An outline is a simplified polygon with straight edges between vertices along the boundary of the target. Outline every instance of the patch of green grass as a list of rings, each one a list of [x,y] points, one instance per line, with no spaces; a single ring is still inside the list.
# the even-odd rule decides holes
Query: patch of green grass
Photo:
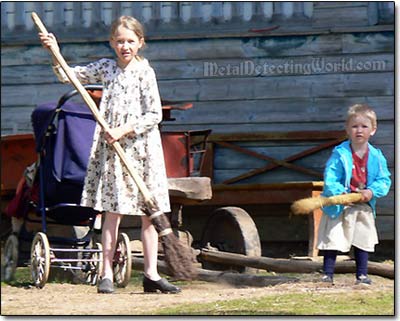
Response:
[[[14,279],[9,282],[6,282],[2,280],[2,285],[8,284],[9,285],[17,287],[25,287],[31,285],[32,285],[32,280],[31,276],[30,269],[26,267],[19,267],[21,268],[17,268],[14,277]]]
[[[14,279],[7,283],[2,280],[1,284],[4,285],[6,284],[17,287],[27,287],[33,285],[30,269],[29,267],[18,267],[15,272]],[[50,275],[47,283],[73,283],[70,271],[65,271],[61,269],[57,268],[52,268],[50,271]],[[142,272],[137,271],[132,269],[131,277],[128,283],[135,286],[138,286],[142,284]]]
[[[330,294],[309,292],[305,293],[271,295],[256,299],[244,299],[228,301],[221,301],[204,304],[188,304],[166,308],[151,312],[155,315],[394,315],[394,297],[393,293],[380,292],[370,293],[366,294],[362,292],[355,291],[351,292]]]

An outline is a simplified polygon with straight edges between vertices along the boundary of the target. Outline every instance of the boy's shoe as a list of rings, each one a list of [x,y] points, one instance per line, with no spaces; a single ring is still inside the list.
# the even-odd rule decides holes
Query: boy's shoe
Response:
[[[358,277],[355,283],[356,285],[361,284],[370,285],[372,284],[372,280],[365,275],[362,275]]]
[[[106,278],[99,280],[97,291],[99,293],[112,293],[114,292],[114,288],[113,283],[110,279]]]
[[[326,283],[332,284],[333,286],[334,282],[333,281],[333,277],[332,277],[328,275],[324,275],[321,280],[321,282]]]

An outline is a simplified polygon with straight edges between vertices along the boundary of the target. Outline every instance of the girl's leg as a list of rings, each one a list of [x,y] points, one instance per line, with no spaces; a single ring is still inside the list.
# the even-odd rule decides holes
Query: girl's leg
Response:
[[[368,272],[368,252],[363,250],[356,247],[354,247],[354,251],[356,264],[356,275],[357,279],[360,279],[360,276],[367,276]]]
[[[333,278],[336,260],[337,255],[337,251],[335,250],[324,250],[323,270],[325,274],[326,275],[332,278]]]
[[[146,277],[154,281],[157,281],[161,279],[160,274],[159,276],[157,268],[158,248],[158,234],[153,225],[148,217],[144,215],[142,218],[141,239],[142,239],[144,259],[144,273]]]
[[[181,289],[174,285],[168,282],[165,278],[161,278],[159,274],[157,269],[158,247],[158,234],[156,230],[150,220],[147,216],[142,216],[142,233],[141,237],[142,239],[144,259],[144,275],[143,284],[144,292],[155,292],[160,291],[163,293],[177,293],[181,292]]]
[[[119,225],[122,217],[122,214],[110,213],[109,212],[105,214],[105,218],[104,223],[102,227],[102,236],[103,258],[103,268],[102,277],[103,279],[107,278],[113,281],[113,260],[118,234]]]

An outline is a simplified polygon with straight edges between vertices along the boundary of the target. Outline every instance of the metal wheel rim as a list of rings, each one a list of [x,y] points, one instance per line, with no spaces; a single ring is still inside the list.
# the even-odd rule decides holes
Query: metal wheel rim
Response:
[[[19,245],[18,238],[14,235],[10,235],[7,239],[4,249],[4,278],[5,282],[9,282],[13,280],[15,276],[16,269],[18,264],[18,253]]]
[[[102,272],[103,268],[103,258],[102,247],[101,243],[96,243],[93,248],[94,250],[98,250],[98,252],[93,252],[91,256],[91,259],[97,261],[90,262],[90,271],[87,272],[87,275],[86,282],[92,285],[96,285]]]
[[[114,257],[114,261],[113,265],[114,269],[114,281],[118,287],[126,287],[128,284],[131,276],[132,266],[132,262],[131,249],[129,237],[125,233],[121,233],[119,236]]]
[[[44,233],[40,232],[36,234],[33,240],[31,248],[31,273],[34,285],[39,288],[43,288],[48,279],[50,268],[50,248],[49,243],[47,237]]]

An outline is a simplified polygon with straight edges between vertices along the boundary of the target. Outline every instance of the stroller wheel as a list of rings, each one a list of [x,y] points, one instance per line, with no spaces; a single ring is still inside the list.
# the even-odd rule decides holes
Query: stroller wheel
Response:
[[[91,259],[93,260],[90,264],[90,269],[87,273],[87,275],[86,282],[92,285],[96,285],[102,272],[103,266],[103,259],[102,244],[100,243],[96,243],[93,248],[97,252],[93,252]]]
[[[31,273],[33,281],[35,286],[39,288],[43,288],[48,279],[50,270],[50,248],[47,236],[43,232],[38,232],[35,236],[32,243],[31,250]]]
[[[14,278],[18,262],[18,254],[19,244],[18,239],[16,235],[12,234],[7,239],[4,249],[4,278],[5,282],[9,282],[13,280]]]
[[[124,233],[120,233],[117,244],[116,250],[115,252],[113,265],[114,269],[114,278],[115,282],[118,287],[126,287],[130,281],[132,268],[132,259],[130,241],[128,235]]]

